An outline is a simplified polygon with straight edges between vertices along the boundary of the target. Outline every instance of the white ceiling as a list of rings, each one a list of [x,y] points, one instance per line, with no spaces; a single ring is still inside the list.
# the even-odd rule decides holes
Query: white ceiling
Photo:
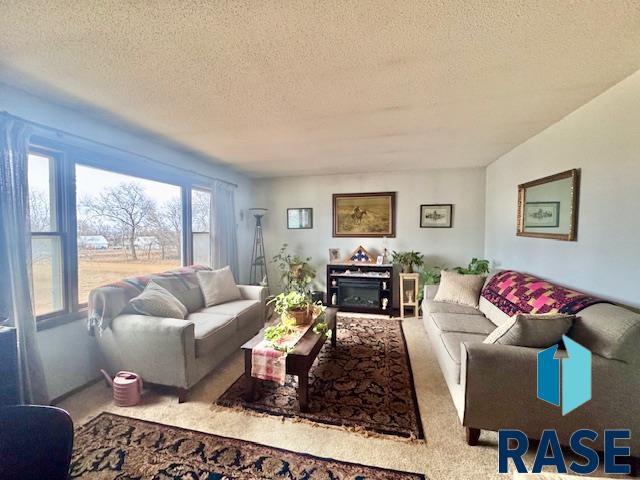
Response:
[[[256,176],[382,171],[485,165],[640,68],[640,2],[619,0],[589,2],[561,0],[471,2],[464,0],[418,1],[197,1],[171,0],[127,2],[120,0],[30,1],[0,0],[0,64],[28,77]]]

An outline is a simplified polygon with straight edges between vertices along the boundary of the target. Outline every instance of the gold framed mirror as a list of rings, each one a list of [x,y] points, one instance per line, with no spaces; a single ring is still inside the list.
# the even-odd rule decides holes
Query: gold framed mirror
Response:
[[[567,171],[522,184],[518,186],[517,235],[521,236],[570,241],[576,241],[577,235],[579,172],[578,168]]]

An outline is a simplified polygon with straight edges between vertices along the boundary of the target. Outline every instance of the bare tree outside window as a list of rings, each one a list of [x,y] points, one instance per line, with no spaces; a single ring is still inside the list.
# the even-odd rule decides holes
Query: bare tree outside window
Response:
[[[87,198],[81,204],[89,215],[105,219],[109,219],[119,224],[126,233],[128,238],[128,246],[133,260],[137,260],[136,245],[137,235],[142,229],[153,213],[154,203],[147,195],[141,185],[135,182],[127,182],[108,189],[96,196]]]

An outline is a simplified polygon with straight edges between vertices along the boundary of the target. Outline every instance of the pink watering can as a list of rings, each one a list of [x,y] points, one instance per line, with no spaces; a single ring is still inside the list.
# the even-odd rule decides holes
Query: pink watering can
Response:
[[[133,406],[140,402],[143,385],[141,377],[135,373],[126,371],[121,371],[116,374],[113,380],[109,376],[106,371],[102,370],[101,371],[106,380],[113,390],[113,397],[116,404],[117,405],[122,407]]]

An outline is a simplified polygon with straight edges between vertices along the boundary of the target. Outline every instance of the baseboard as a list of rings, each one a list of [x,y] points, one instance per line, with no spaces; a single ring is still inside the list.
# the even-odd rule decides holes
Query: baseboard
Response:
[[[50,405],[54,406],[65,400],[70,397],[84,389],[89,387],[105,379],[101,376],[99,376],[82,385],[75,388],[70,391],[63,394],[55,398],[50,401]]]

